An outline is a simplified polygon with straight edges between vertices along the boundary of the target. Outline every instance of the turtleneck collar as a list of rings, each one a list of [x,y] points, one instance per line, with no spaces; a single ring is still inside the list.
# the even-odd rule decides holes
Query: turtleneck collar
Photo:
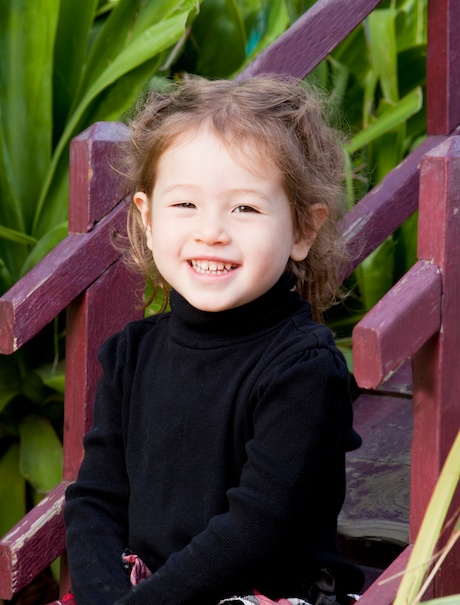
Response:
[[[176,291],[171,291],[170,302],[171,309],[170,328],[171,338],[175,341],[188,346],[204,348],[210,348],[217,345],[234,344],[236,340],[240,341],[249,340],[272,329],[281,323],[289,316],[307,305],[296,292],[292,291],[296,278],[290,274],[284,274],[270,290],[257,299],[246,304],[238,307],[219,312],[208,312],[197,309],[189,303]]]

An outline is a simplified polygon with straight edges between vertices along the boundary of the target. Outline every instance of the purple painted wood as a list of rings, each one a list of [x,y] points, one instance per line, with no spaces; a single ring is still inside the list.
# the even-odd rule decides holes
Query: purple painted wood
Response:
[[[116,163],[117,144],[128,139],[129,133],[127,126],[119,122],[97,122],[73,139],[70,146],[70,162],[72,169],[70,173],[69,212],[69,233],[86,233],[114,207],[122,197],[120,181],[113,167]]]
[[[377,390],[379,394],[385,395],[405,397],[411,398],[413,391],[413,382],[412,359],[406,362],[379,386]]]
[[[413,546],[409,545],[387,569],[382,574],[378,579],[364,594],[359,601],[359,605],[392,605],[394,601],[401,579],[401,574],[407,566]]]
[[[427,128],[429,134],[449,134],[460,124],[460,2],[456,0],[429,0],[428,5],[428,36],[427,59]]]
[[[64,477],[72,481],[76,478],[83,455],[83,437],[92,425],[95,392],[101,369],[97,359],[97,353],[102,343],[112,334],[121,329],[129,321],[143,316],[142,303],[143,279],[129,272],[121,259],[113,265],[77,299],[68,307],[66,345],[66,382],[65,405],[64,446]]]
[[[445,137],[429,137],[419,146],[397,167],[387,174],[380,184],[370,191],[344,218],[340,224],[340,228],[346,239],[354,260],[346,270],[344,277],[348,276],[360,263],[364,259],[386,239],[417,209],[418,203],[420,161],[424,154],[443,141]]]
[[[438,266],[442,276],[441,327],[438,336],[431,339],[414,359],[414,433],[411,482],[416,496],[412,499],[411,520],[412,537],[416,536],[434,486],[443,464],[460,427],[460,407],[459,403],[460,383],[460,333],[458,324],[460,300],[460,137],[451,137],[424,157],[421,166],[419,237],[418,253],[419,257]],[[460,592],[460,543],[435,579],[435,596]],[[457,489],[457,496],[454,507],[460,506],[460,494]]]
[[[62,516],[64,504],[64,495],[68,482],[63,481],[54,489],[9,532],[2,539],[0,545],[0,593],[4,599],[10,599],[55,559],[61,554],[65,547],[65,534]]]
[[[104,219],[88,234],[71,234],[45,257],[42,261],[0,298],[0,354],[11,354],[32,338],[90,284],[102,274],[121,254],[113,246],[111,236],[114,231],[125,233],[126,205],[122,203]]]
[[[302,79],[317,65],[379,4],[381,0],[347,0],[345,8],[342,0],[319,0],[279,38],[275,41],[263,52],[236,78],[245,79],[253,76],[271,73],[288,74],[296,78]]]
[[[433,264],[419,261],[375,306],[353,329],[353,353],[355,378],[362,388],[375,389],[393,372],[416,353],[439,329],[441,324],[441,277],[437,267]]]

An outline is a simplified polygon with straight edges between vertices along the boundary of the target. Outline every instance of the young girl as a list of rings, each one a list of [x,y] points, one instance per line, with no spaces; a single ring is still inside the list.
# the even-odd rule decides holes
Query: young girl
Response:
[[[76,483],[68,488],[65,515],[72,586],[77,605],[214,605],[233,596],[251,600],[294,598],[315,605],[348,602],[347,593],[361,589],[361,571],[339,559],[337,548],[337,519],[345,491],[345,452],[359,445],[359,438],[353,431],[347,367],[327,328],[315,321],[336,290],[341,249],[335,227],[341,206],[343,156],[335,134],[324,122],[321,103],[305,87],[273,78],[258,78],[242,82],[190,78],[163,94],[152,94],[133,124],[128,171],[132,201],[130,235],[134,262],[168,295],[171,310],[129,324],[101,348],[100,359],[104,372],[98,388],[93,428],[85,438],[85,457]],[[120,559],[127,548],[134,554],[123,557],[132,567],[131,580]]]

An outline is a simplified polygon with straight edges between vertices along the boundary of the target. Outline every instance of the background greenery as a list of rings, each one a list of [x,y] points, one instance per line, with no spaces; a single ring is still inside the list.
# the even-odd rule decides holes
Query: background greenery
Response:
[[[6,291],[67,234],[68,148],[71,138],[97,120],[121,120],[145,87],[160,87],[170,78],[180,78],[184,72],[224,78],[233,76],[313,4],[314,0],[141,0],[78,0],[0,0],[0,201],[0,295]],[[327,90],[340,115],[339,124],[349,132],[348,206],[352,206],[411,150],[425,135],[424,97],[426,41],[426,0],[386,0],[309,76]],[[64,383],[64,358],[65,323],[62,316],[13,356],[0,356],[0,536],[7,531],[29,507],[60,481],[62,460],[61,432]],[[346,307],[335,308],[327,317],[347,353],[352,326],[415,261],[416,223],[415,215],[358,268],[350,283],[355,287]]]

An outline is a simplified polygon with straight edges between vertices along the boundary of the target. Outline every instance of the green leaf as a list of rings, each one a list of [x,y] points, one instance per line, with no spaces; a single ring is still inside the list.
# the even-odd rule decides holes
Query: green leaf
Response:
[[[422,601],[424,602],[420,605],[460,605],[460,594],[456,594],[458,595],[451,595],[444,597],[434,599],[427,601]]]
[[[426,43],[427,36],[426,19],[425,17],[427,4],[427,0],[407,0],[400,3],[398,7],[396,22],[396,34],[398,45],[398,51],[402,51],[414,44],[422,44]]]
[[[460,432],[459,432],[441,471],[426,511],[405,572],[397,593],[394,605],[405,605],[413,601],[419,590],[426,572],[431,563],[431,558],[442,529],[450,503],[460,480]]]
[[[42,181],[47,170],[51,155],[52,111],[51,87],[53,62],[53,50],[59,7],[59,0],[10,0],[2,2],[0,25],[0,35],[2,54],[0,65],[0,80],[2,84],[0,88],[1,135],[5,165],[12,192],[19,205],[24,222],[23,226],[15,225],[29,231],[32,221],[38,186]]]
[[[54,137],[57,141],[63,130],[71,105],[74,100],[86,58],[89,34],[94,21],[98,0],[80,0],[76,2],[66,0],[60,3],[59,18],[56,34],[54,53],[53,92],[54,117],[53,122]]]
[[[41,229],[41,216],[45,202],[57,168],[63,153],[76,130],[85,112],[93,100],[105,89],[127,73],[153,57],[158,53],[173,45],[183,35],[188,16],[196,3],[189,1],[185,10],[176,16],[149,27],[118,55],[114,59],[101,74],[95,82],[86,90],[82,99],[73,113],[59,142],[54,153],[51,165],[43,185],[36,208],[33,230],[34,234]]]
[[[422,106],[423,98],[421,89],[417,88],[393,106],[390,107],[383,113],[369,126],[356,134],[349,142],[346,146],[349,153],[353,153],[376,139],[386,133],[394,129],[420,110]]]
[[[163,0],[159,2],[146,2],[142,0],[121,0],[112,11],[99,32],[90,52],[71,111],[74,112],[88,89],[96,82],[113,62],[138,38],[147,30],[153,26],[161,28],[161,24],[177,14],[183,14],[187,16],[197,9],[199,2],[195,0]],[[150,58],[158,51],[151,49]]]
[[[62,361],[55,366],[54,364],[48,364],[37,369],[36,371],[45,385],[50,388],[63,395],[65,391],[65,363]]]
[[[373,11],[368,17],[366,21],[365,27],[367,34],[369,46],[371,62],[373,68],[378,76],[383,93],[386,99],[395,103],[399,100],[398,83],[397,58],[397,49],[395,25],[395,9],[392,7],[388,9],[378,9]]]
[[[391,237],[384,242],[362,262],[355,272],[363,302],[365,310],[371,309],[393,285],[394,244]]]
[[[265,9],[266,15],[264,15],[265,27],[256,45],[251,50],[246,59],[238,70],[239,72],[243,68],[283,33],[287,29],[290,24],[289,16],[285,0],[274,0]]]
[[[36,239],[24,233],[8,227],[4,226],[0,224],[0,238],[2,238],[14,242],[27,245],[34,245],[38,242]]]
[[[0,356],[0,414],[12,399],[21,392],[21,373],[15,358],[12,356]]]
[[[99,121],[116,121],[124,118],[124,116],[130,109],[139,95],[146,86],[152,73],[155,73],[162,64],[164,58],[162,52],[158,56],[146,62],[117,80],[114,84],[102,92],[91,106],[90,110],[87,117],[87,123],[93,123]]]
[[[352,343],[350,338],[345,338],[341,339],[336,339],[336,343],[338,348],[341,352],[346,360],[348,370],[352,375],[354,369],[353,364]]]
[[[2,536],[14,526],[25,514],[25,481],[19,471],[18,459],[19,457],[19,448],[18,444],[14,444],[6,451],[0,459],[0,536]]]
[[[47,493],[62,480],[62,466],[63,460],[62,445],[50,423],[44,418],[37,416],[27,416],[20,424],[20,470],[23,475],[39,493]]]
[[[398,54],[398,78],[400,82],[400,93],[403,97],[418,86],[424,87],[426,83],[426,71],[427,49],[425,44],[421,45],[415,45],[408,48]]]
[[[42,237],[36,244],[28,256],[21,270],[21,276],[26,274],[29,270],[45,257],[56,245],[66,237],[68,230],[68,224],[66,221],[55,226]]]
[[[396,233],[395,262],[395,280],[399,280],[415,263],[417,260],[417,247],[418,243],[417,239],[418,231],[418,212],[414,212],[401,226]]]
[[[246,52],[246,34],[240,10],[235,0],[206,0],[203,4],[193,26],[193,37],[197,50],[197,72],[211,78],[223,78],[228,77],[239,68],[245,58]]]

